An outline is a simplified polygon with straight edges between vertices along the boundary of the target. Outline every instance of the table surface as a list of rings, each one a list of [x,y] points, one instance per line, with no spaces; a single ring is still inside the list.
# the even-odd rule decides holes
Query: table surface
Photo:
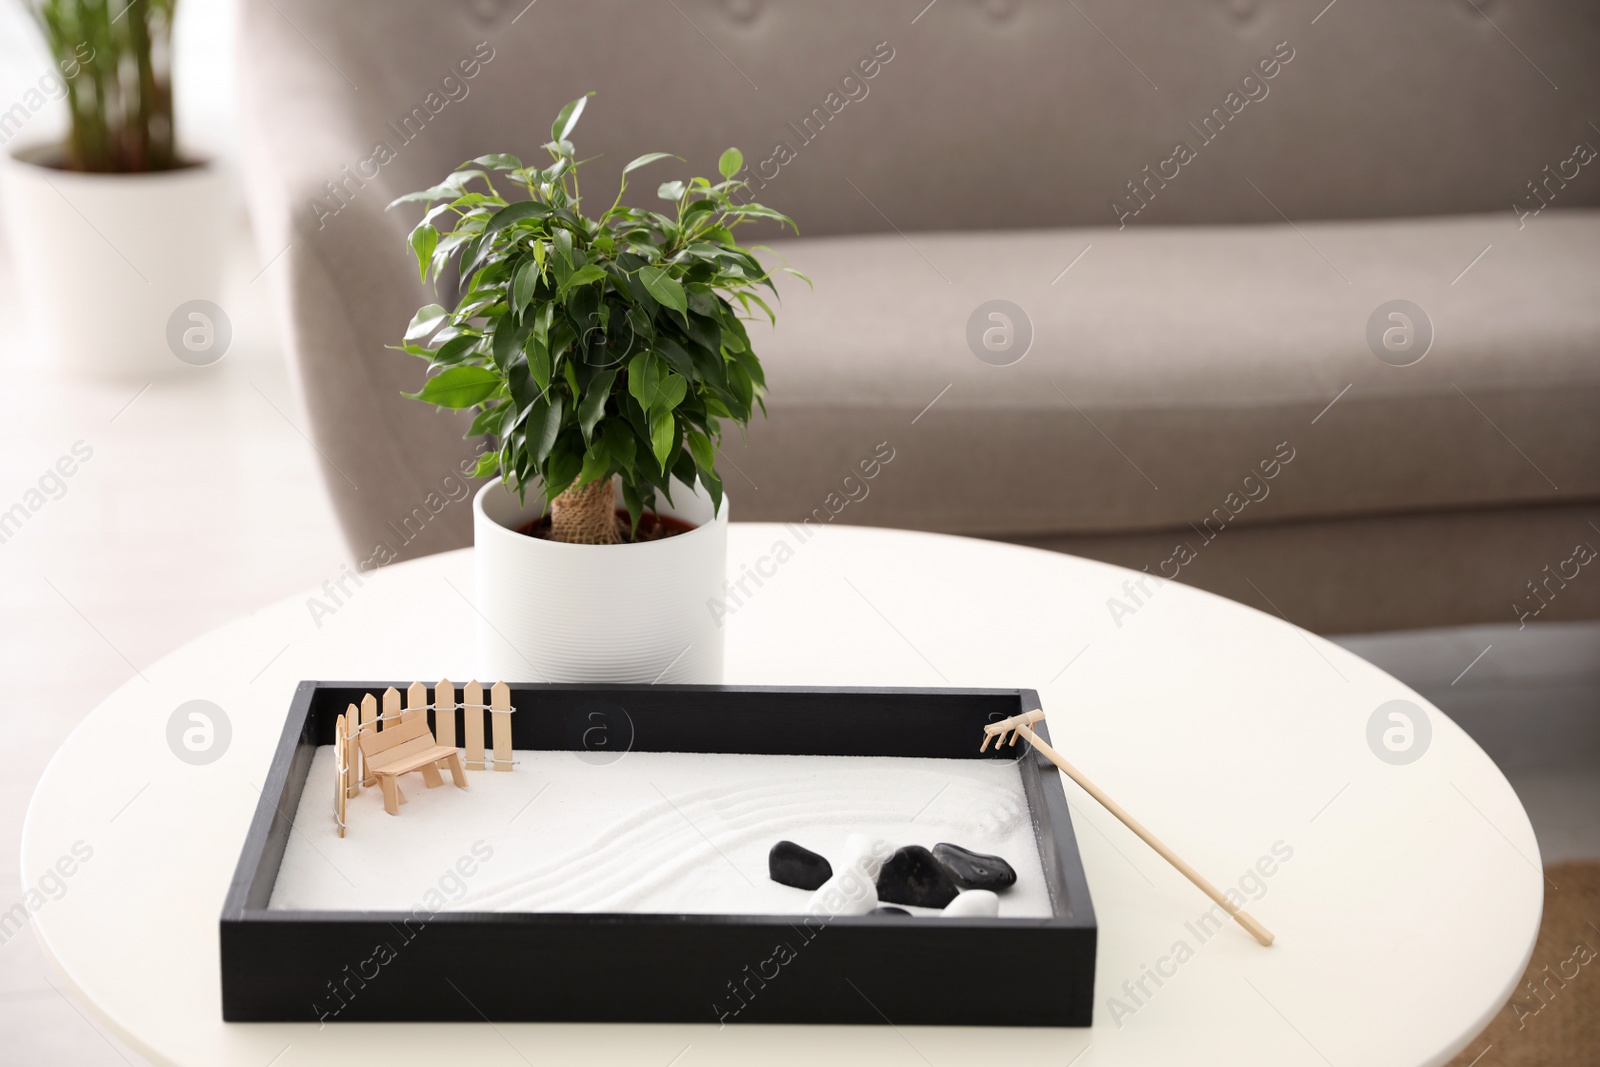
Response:
[[[960,1064],[1007,1059],[1101,1067],[1120,1064],[1439,1065],[1474,1037],[1510,995],[1532,951],[1544,896],[1537,844],[1525,813],[1501,772],[1455,724],[1389,675],[1274,616],[1199,591],[1075,557],[969,539],[885,530],[736,524],[730,529],[729,572],[766,574],[726,619],[728,684],[980,686],[1037,688],[1059,749],[1219,887],[1240,886],[1278,943],[1264,949],[1233,925],[1207,938],[1195,925],[1211,903],[1069,780],[1065,784],[1100,927],[1093,1028],[1023,1029],[671,1025],[223,1024],[219,1009],[218,914],[295,686],[302,678],[467,678],[474,660],[471,551],[394,565],[347,587],[339,603],[314,590],[218,628],[142,671],[89,715],[59,750],[36,789],[23,832],[24,882],[34,887],[62,857],[90,853],[36,909],[34,932],[68,983],[106,1025],[155,1062],[212,1067],[276,1067],[357,1062],[513,1064]],[[203,767],[178,760],[166,740],[174,709],[192,698],[216,702],[232,725],[226,752]],[[1411,701],[1432,732],[1421,757],[1402,765],[1380,758],[1368,735],[1375,709],[1394,699]]]

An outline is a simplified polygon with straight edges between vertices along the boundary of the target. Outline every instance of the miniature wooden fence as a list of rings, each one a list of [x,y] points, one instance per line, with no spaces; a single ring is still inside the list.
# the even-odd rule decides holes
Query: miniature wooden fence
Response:
[[[353,703],[337,718],[335,746],[336,793],[334,815],[340,838],[345,836],[348,801],[356,796],[362,787],[376,785],[376,778],[366,766],[358,743],[362,732],[383,730],[385,723],[409,720],[419,715],[429,715],[435,739],[440,746],[465,749],[465,766],[470,770],[482,770],[492,763],[494,771],[510,771],[513,766],[510,716],[517,710],[510,704],[510,688],[502,681],[491,686],[489,704],[483,702],[483,686],[477,681],[468,682],[458,703],[454,684],[445,678],[436,684],[431,702],[426,684],[414,681],[407,689],[403,708],[400,692],[391,686],[382,693],[380,714],[378,698],[366,693],[359,706]],[[456,711],[461,710],[464,725],[462,746],[456,744]],[[484,715],[490,720],[491,758],[486,760]]]

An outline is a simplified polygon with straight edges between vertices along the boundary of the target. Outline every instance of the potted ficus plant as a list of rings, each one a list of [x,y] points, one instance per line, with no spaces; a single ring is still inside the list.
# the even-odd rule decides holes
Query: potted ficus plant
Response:
[[[175,0],[144,0],[109,4],[102,0],[24,0],[46,42],[53,61],[4,115],[8,147],[0,156],[0,186],[12,263],[35,340],[54,363],[68,369],[138,377],[183,367],[168,341],[169,319],[184,302],[215,297],[227,243],[224,232],[227,183],[214,165],[189,158],[179,149],[170,73]],[[45,140],[51,109],[64,101],[70,119],[65,140]],[[206,362],[204,352],[185,362]]]
[[[629,174],[672,155],[653,151],[624,166],[616,200],[597,216],[584,212],[572,135],[587,101],[570,102],[555,118],[543,168],[507,155],[487,155],[464,164],[437,186],[396,200],[430,205],[408,238],[423,280],[455,274],[454,307],[428,304],[414,315],[401,348],[428,363],[429,375],[412,398],[441,407],[475,411],[468,433],[492,438],[476,473],[497,476],[474,500],[480,667],[489,677],[538,675],[532,680],[719,681],[722,661],[722,633],[710,606],[723,591],[729,504],[715,463],[724,426],[745,427],[762,403],[766,379],[743,322],[747,315],[773,312],[757,290],[774,287],[765,267],[734,238],[734,228],[759,218],[795,226],[786,216],[744,199],[741,153],[731,148],[719,159],[720,180],[666,181],[657,191],[666,212],[624,205]]]

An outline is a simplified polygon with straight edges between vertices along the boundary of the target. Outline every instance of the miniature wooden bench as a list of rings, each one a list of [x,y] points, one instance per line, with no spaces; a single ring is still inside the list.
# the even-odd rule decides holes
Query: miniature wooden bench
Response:
[[[398,775],[420,770],[428,789],[443,784],[437,763],[443,761],[448,765],[455,786],[467,789],[467,781],[457,748],[438,745],[428,727],[426,717],[419,715],[411,719],[388,723],[382,731],[362,732],[359,742],[368,773],[376,775],[383,792],[385,811],[397,816],[399,804],[404,800],[397,782]]]

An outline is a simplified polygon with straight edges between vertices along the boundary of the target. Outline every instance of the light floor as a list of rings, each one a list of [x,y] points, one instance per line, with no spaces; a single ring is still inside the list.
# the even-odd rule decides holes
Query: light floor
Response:
[[[0,792],[0,912],[21,899],[20,832],[31,790],[60,741],[108,694],[165,653],[231,618],[337,575],[347,555],[325,494],[268,318],[265,280],[245,286],[228,308],[236,329],[233,349],[219,364],[156,382],[65,382],[36,365],[12,328],[0,343],[0,512],[17,502],[78,441],[93,453],[15,535],[0,544]],[[63,997],[30,932],[0,943],[0,1064],[92,1066],[145,1062],[104,1035],[81,1006]],[[6,303],[11,288],[0,273],[0,315],[11,324],[18,309]]]
[[[265,285],[241,286],[233,308],[235,349],[221,364],[151,384],[63,382],[33,364],[11,330],[0,356],[0,511],[16,501],[79,441],[94,454],[0,551],[0,779],[0,912],[20,898],[19,837],[31,789],[61,739],[110,691],[171,649],[231,618],[336,575],[347,556],[320,483],[319,459],[307,441],[267,315]],[[1547,862],[1600,853],[1600,626],[1563,626],[1517,632],[1510,627],[1347,639],[1347,646],[1402,677],[1469,728],[1504,767],[1531,814]],[[95,1065],[142,1062],[92,1023],[82,1007],[64,997],[30,935],[0,945],[0,1056],[3,1063]],[[4,278],[0,275],[0,313],[14,322]]]

